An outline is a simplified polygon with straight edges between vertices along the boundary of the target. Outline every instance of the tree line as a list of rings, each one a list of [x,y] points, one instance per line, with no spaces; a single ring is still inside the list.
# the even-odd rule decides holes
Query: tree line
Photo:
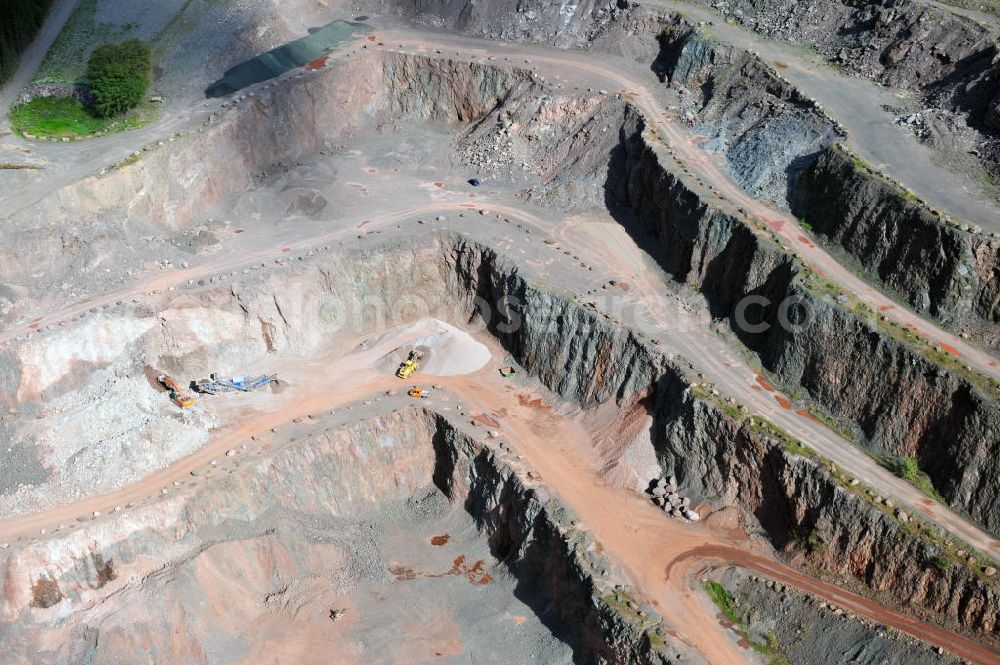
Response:
[[[15,71],[21,54],[34,38],[54,0],[0,0],[0,84],[4,83]]]

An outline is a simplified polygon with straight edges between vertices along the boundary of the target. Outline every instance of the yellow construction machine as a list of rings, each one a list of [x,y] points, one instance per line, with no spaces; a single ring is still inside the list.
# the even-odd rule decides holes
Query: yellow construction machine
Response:
[[[415,350],[410,352],[407,358],[402,362],[397,370],[396,374],[397,378],[406,379],[419,368],[419,364],[415,362],[421,358],[421,354]]]

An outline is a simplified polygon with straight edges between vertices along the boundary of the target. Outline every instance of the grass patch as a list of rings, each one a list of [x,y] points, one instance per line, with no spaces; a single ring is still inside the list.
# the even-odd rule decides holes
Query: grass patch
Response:
[[[54,97],[40,97],[26,104],[13,107],[10,112],[10,121],[13,130],[18,133],[25,133],[42,138],[76,138],[90,136],[99,132],[112,133],[141,127],[149,123],[155,116],[155,110],[151,104],[146,104],[128,114],[107,119],[98,117],[74,98]]]
[[[941,503],[946,504],[945,500],[935,488],[929,475],[919,468],[918,462],[915,458],[904,456],[883,457],[878,460],[883,466],[911,484],[925,494]]]
[[[940,554],[935,558],[934,563],[939,570],[943,572],[947,572],[954,564],[954,560],[946,554]]]
[[[751,638],[748,630],[746,617],[739,609],[735,599],[726,588],[717,582],[707,580],[703,585],[705,590],[723,615],[742,635],[746,641],[759,653],[767,657],[766,664],[771,665],[786,665],[790,662],[780,651],[776,636],[772,633],[768,635],[767,642],[759,642]]]
[[[661,649],[666,643],[666,634],[661,623],[640,611],[639,604],[629,590],[625,588],[615,588],[612,592],[602,596],[602,600],[610,607],[616,611],[629,622],[642,631],[654,649]]]
[[[727,620],[736,625],[743,625],[743,619],[736,607],[735,600],[725,587],[718,583],[713,581],[709,581],[704,583],[705,590]]]
[[[98,132],[105,124],[103,120],[93,115],[75,98],[51,97],[41,97],[23,105],[13,107],[10,112],[11,127],[18,133],[27,133],[40,137],[53,137],[57,138],[86,136]]]
[[[32,164],[16,163],[0,163],[0,170],[39,170],[42,168],[40,166]]]
[[[109,166],[109,170],[116,170],[138,162],[141,157],[141,152],[136,151],[127,157]]]

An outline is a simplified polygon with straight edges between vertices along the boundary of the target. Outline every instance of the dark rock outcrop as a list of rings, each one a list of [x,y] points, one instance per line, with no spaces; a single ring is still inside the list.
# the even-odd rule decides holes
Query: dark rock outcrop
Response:
[[[996,533],[1000,528],[1000,514],[995,507],[998,496],[1000,411],[996,398],[880,330],[874,317],[837,303],[803,273],[794,257],[736,217],[704,202],[682,177],[668,169],[642,135],[642,120],[636,116],[622,129],[623,151],[617,182],[608,187],[624,193],[622,201],[644,237],[652,237],[664,269],[678,280],[699,284],[714,316],[728,321],[737,337],[789,388],[809,396],[836,417],[848,420],[857,425],[864,445],[874,452],[916,457],[950,504]],[[737,320],[737,305],[747,296],[764,297],[767,306],[745,310],[745,323]],[[746,323],[765,326],[764,332],[751,332]],[[792,314],[791,325],[782,324],[781,316]]]
[[[654,71],[682,95],[681,101],[687,118],[697,132],[708,136],[706,147],[725,155],[730,174],[750,195],[782,204],[802,171],[812,164],[820,150],[841,136],[836,123],[821,112],[816,105],[756,56],[742,49],[710,40],[679,17],[674,17],[659,34],[660,52],[653,65]]]
[[[984,24],[946,9],[908,0],[885,0],[861,3],[826,0],[811,3],[809,11],[803,11],[800,3],[792,1],[737,0],[719,4],[719,9],[726,15],[767,36],[814,48],[829,60],[858,75],[874,79],[885,85],[918,92],[929,106],[954,116],[982,133],[979,140],[983,165],[996,181],[1000,176],[1000,54],[996,32]]]
[[[827,148],[799,181],[791,202],[796,214],[807,221],[814,231],[844,249],[870,276],[904,299],[917,311],[973,331],[992,349],[1000,343],[1000,336],[995,325],[1000,318],[1000,241],[988,235],[967,232],[948,224],[896,185],[875,174],[837,146]]]

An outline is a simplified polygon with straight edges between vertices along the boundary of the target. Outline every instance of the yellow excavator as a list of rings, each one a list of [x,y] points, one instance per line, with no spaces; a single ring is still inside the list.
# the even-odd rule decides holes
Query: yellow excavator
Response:
[[[416,361],[422,357],[420,353],[414,350],[409,353],[407,358],[402,362],[397,370],[396,374],[397,378],[406,379],[419,368],[419,364]]]

